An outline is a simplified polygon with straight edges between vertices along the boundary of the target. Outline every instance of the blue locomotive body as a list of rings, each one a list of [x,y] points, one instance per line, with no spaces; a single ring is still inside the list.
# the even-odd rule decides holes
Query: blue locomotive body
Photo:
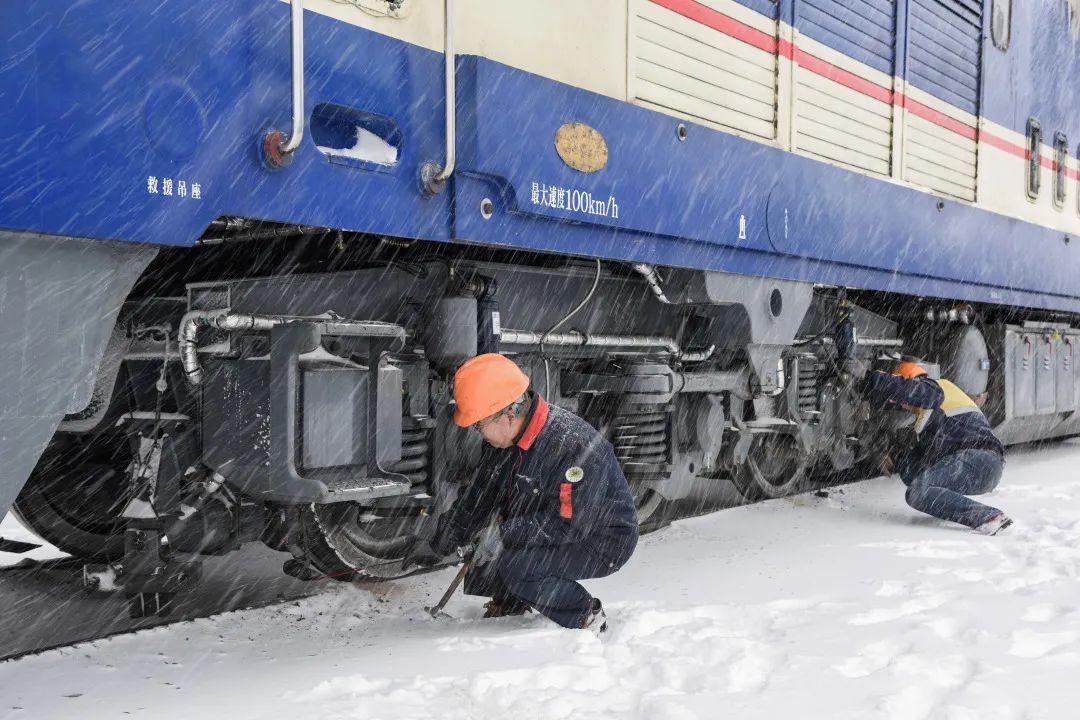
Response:
[[[840,471],[869,459],[829,387],[830,337],[837,316],[856,318],[870,360],[912,351],[963,377],[1012,441],[1071,434],[1080,396],[1072,322],[1080,307],[1080,170],[1075,7],[1066,0],[1023,4],[994,0],[631,0],[581,8],[570,2],[461,4],[394,0],[229,0],[201,6],[91,1],[60,5],[39,0],[0,7],[0,125],[6,150],[0,173],[0,249],[6,256],[0,326],[15,360],[4,367],[3,452],[20,459],[0,482],[0,508],[7,509],[36,464],[73,487],[90,480],[56,458],[126,417],[131,441],[162,437],[162,401],[152,402],[158,363],[194,388],[166,403],[193,436],[184,448],[146,447],[176,459],[175,496],[213,498],[224,481],[259,505],[263,524],[280,524],[276,547],[326,571],[392,557],[400,528],[343,556],[338,542],[298,547],[288,528],[335,525],[326,518],[347,504],[371,508],[393,495],[420,514],[456,480],[437,468],[469,464],[445,440],[445,380],[459,358],[500,341],[552,395],[620,438],[617,419],[655,411],[663,439],[655,457],[627,450],[642,511],[728,478],[752,500],[802,488],[825,456]],[[275,427],[270,437],[291,447],[282,476],[242,469],[206,428],[250,428],[256,421],[224,399],[239,384],[287,377],[255,363],[249,345],[298,368],[315,345],[339,357],[301,393],[367,430],[331,441],[321,461],[297,434],[330,432],[320,425]],[[60,544],[92,524],[97,557],[117,557],[125,515],[65,520],[63,489],[26,488],[18,512]],[[302,58],[304,137],[284,155],[268,133],[290,128],[292,78]],[[356,358],[378,363],[375,322],[395,325],[389,381]],[[332,402],[333,388],[351,388],[370,400],[363,422]],[[457,163],[444,187],[425,187],[424,170],[441,164],[451,144]],[[239,527],[244,504],[222,500],[222,528]],[[554,332],[585,293],[592,306],[569,327]],[[303,320],[311,326],[306,346],[280,329]],[[305,4],[300,58],[290,14]],[[303,463],[342,470],[333,478],[296,471]],[[406,397],[401,414],[378,405],[397,391]],[[268,253],[303,256],[298,264],[264,261]],[[198,488],[185,480],[197,466],[207,471]],[[632,380],[617,386],[602,379],[625,372]],[[323,253],[341,263],[321,272]],[[342,448],[367,443],[357,458]],[[529,27],[540,11],[555,18]]]
[[[788,278],[871,289],[1062,310],[1077,310],[1076,251],[1050,223],[1012,218],[986,206],[943,199],[903,184],[860,174],[707,127],[693,126],[680,142],[672,117],[474,56],[458,57],[459,169],[450,194],[423,194],[417,176],[422,163],[442,158],[443,54],[308,11],[305,112],[312,130],[287,171],[270,172],[263,163],[259,146],[266,129],[289,126],[289,9],[281,3],[224,2],[199,10],[100,2],[64,7],[32,2],[4,9],[6,61],[0,75],[9,152],[0,190],[0,227],[46,234],[169,245],[192,245],[216,217],[237,216],[411,238],[497,244],[545,251]],[[1077,89],[1068,80],[1080,67],[1062,2],[1014,9],[1010,51],[1002,53],[986,43],[977,102],[985,119],[1022,134],[1029,115],[1040,119],[1044,128],[1080,139],[1074,112]],[[400,138],[400,153],[394,166],[329,160],[315,145],[334,141],[335,125],[352,116],[385,118]],[[612,157],[603,172],[586,176],[565,165],[551,148],[554,131],[569,118],[592,125],[607,139]],[[784,1],[778,11],[792,26],[855,56],[869,54],[813,23],[814,4]],[[889,72],[919,86],[919,67],[909,60],[908,37],[897,31]],[[577,210],[532,202],[535,184],[588,195]],[[477,211],[484,196],[495,200],[495,216],[487,220]],[[913,1],[884,3],[904,19]],[[1074,197],[1066,213],[1080,231]],[[618,210],[581,209],[591,200]]]

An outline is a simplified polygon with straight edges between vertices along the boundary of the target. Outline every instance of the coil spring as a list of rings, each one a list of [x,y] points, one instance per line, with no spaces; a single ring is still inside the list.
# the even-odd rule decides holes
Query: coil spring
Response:
[[[420,485],[427,483],[429,475],[430,453],[429,429],[412,422],[406,417],[402,430],[402,458],[388,468],[392,472],[408,477],[413,486]]]
[[[611,440],[617,459],[627,475],[653,475],[666,473],[668,469],[669,451],[669,438],[668,421],[670,409],[663,406],[638,405],[621,411],[612,421]]]
[[[809,355],[802,355],[797,358],[798,370],[798,412],[805,419],[811,418],[819,409],[817,390],[818,364],[815,356]]]

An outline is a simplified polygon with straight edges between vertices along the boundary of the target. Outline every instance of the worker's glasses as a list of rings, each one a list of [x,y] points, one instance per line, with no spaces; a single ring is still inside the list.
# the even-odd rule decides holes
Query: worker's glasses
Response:
[[[506,411],[505,410],[497,413],[489,418],[473,423],[471,427],[478,432],[481,432],[483,428],[497,421],[500,417],[504,415]]]

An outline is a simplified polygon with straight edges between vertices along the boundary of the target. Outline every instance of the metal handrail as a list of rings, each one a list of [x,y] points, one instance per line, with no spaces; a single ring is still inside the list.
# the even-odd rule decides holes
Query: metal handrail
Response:
[[[445,118],[446,136],[446,154],[445,163],[441,172],[434,178],[438,182],[445,182],[454,173],[456,162],[456,53],[454,45],[454,0],[445,0],[444,44],[445,66],[446,114]]]
[[[266,162],[273,168],[284,167],[291,163],[295,151],[300,145],[303,139],[305,126],[304,119],[304,45],[303,0],[290,0],[291,19],[292,85],[292,124],[289,136],[278,130],[272,130],[263,138],[263,149]]]
[[[446,98],[445,103],[445,127],[446,137],[445,162],[441,167],[434,163],[425,163],[421,169],[421,177],[425,190],[432,194],[440,193],[454,172],[456,165],[456,53],[454,45],[454,14],[455,4],[454,0],[445,0],[444,37],[445,85]]]
[[[298,148],[303,138],[304,132],[304,17],[303,0],[290,0],[291,12],[292,46],[292,104],[293,108],[292,125],[292,131],[282,149],[283,154],[290,154]]]

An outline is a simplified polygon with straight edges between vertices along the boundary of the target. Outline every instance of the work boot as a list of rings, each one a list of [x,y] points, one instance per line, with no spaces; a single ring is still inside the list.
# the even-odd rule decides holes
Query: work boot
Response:
[[[597,636],[607,630],[606,614],[603,609],[601,601],[597,598],[593,598],[591,601],[590,609],[582,627],[588,630]]]
[[[990,536],[997,535],[1004,531],[1013,524],[1013,521],[1002,513],[998,513],[983,523],[975,527],[974,530],[979,533]]]
[[[532,608],[526,603],[516,598],[500,599],[493,598],[484,605],[485,611],[483,618],[486,619],[510,616],[519,616],[531,612]]]

